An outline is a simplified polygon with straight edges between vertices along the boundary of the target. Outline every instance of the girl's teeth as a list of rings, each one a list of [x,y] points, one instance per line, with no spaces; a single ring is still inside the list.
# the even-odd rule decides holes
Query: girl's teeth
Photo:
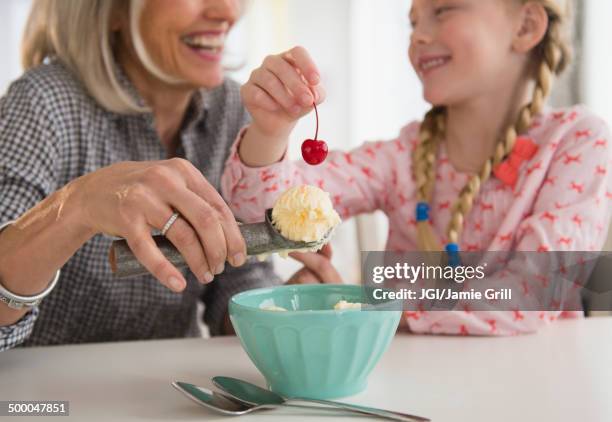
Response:
[[[439,58],[441,59],[436,59],[428,61],[422,64],[421,68],[423,69],[421,70],[426,70],[445,64],[446,60],[447,59]]]

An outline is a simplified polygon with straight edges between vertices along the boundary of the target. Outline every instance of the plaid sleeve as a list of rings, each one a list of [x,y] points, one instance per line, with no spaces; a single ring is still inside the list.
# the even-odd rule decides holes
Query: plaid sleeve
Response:
[[[56,189],[56,164],[60,157],[53,141],[55,137],[45,104],[38,92],[24,79],[12,84],[6,96],[0,100],[0,224],[18,219],[21,215],[39,202]],[[14,325],[0,327],[0,351],[14,347],[24,341],[31,333],[39,311],[35,307]]]
[[[0,326],[0,352],[14,348],[26,340],[30,336],[39,313],[38,307],[35,307],[26,314],[16,323],[8,326]]]
[[[57,189],[59,153],[54,141],[56,138],[45,102],[37,90],[24,79],[12,84],[6,96],[0,100],[0,167],[0,222],[15,220],[51,193]]]
[[[206,289],[203,296],[203,300],[205,304],[204,321],[208,326],[211,335],[223,335],[223,325],[225,316],[228,311],[228,304],[230,299],[233,295],[246,290],[263,287],[281,284],[279,276],[274,272],[272,263],[268,261],[262,262],[258,262],[252,257],[250,262],[238,268],[235,268],[226,266],[225,272],[215,277],[215,279]]]

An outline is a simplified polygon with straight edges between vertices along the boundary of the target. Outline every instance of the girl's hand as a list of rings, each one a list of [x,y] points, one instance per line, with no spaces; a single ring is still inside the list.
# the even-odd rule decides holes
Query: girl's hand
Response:
[[[325,95],[320,83],[319,71],[306,50],[302,47],[296,47],[286,52],[266,57],[261,66],[252,72],[249,80],[241,89],[242,100],[252,118],[252,123],[249,129],[262,136],[275,139],[282,138],[287,138],[299,118],[310,112],[315,101],[317,105],[323,101]]]
[[[166,236],[177,248],[201,283],[213,281],[213,274],[222,273],[226,259],[234,266],[242,265],[246,258],[246,246],[233,215],[220,195],[191,163],[183,159],[174,158],[169,160],[150,162],[123,162],[106,167],[81,177],[71,183],[70,189],[82,214],[83,224],[94,233],[104,233],[125,238],[136,257],[160,282],[175,291],[182,291],[186,284],[184,277],[163,255],[157,247],[151,236],[151,229],[161,230],[173,213],[178,212],[180,216],[167,232]]]
[[[331,244],[326,244],[323,248],[316,253],[301,253],[295,252],[290,254],[291,257],[303,263],[304,267],[297,272],[290,278],[286,284],[314,284],[318,283],[337,284],[343,284],[342,278],[338,272],[333,266],[331,262],[332,252]]]

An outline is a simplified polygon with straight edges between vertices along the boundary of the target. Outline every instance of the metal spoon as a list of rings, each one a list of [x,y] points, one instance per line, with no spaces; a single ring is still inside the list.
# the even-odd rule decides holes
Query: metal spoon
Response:
[[[212,379],[213,384],[231,396],[237,399],[246,405],[291,405],[294,403],[314,403],[312,407],[320,410],[325,408],[316,405],[325,405],[334,408],[339,408],[347,411],[394,420],[412,422],[428,422],[430,419],[408,414],[380,409],[333,401],[301,398],[285,398],[278,394],[245,381],[229,377],[217,376]]]
[[[285,405],[271,404],[257,405],[249,404],[219,392],[214,391],[185,382],[176,381],[171,383],[172,386],[188,398],[201,406],[224,415],[235,416],[241,416],[259,410],[270,410],[282,407],[292,407],[312,410],[314,406],[294,405]],[[342,409],[328,408],[318,408],[324,410],[344,411]]]
[[[272,222],[272,209],[267,209],[265,215],[265,221],[259,223],[243,224],[239,228],[247,246],[247,255],[251,256],[284,251],[318,248],[328,242],[333,232],[332,228],[321,240],[314,242],[291,241],[282,236],[274,226]],[[148,274],[148,270],[136,258],[124,239],[119,239],[112,242],[109,253],[109,260],[112,272],[119,278]],[[171,263],[179,268],[187,266],[185,260],[175,247],[164,235],[154,235],[153,239],[162,253]]]
[[[200,405],[208,409],[224,415],[235,416],[244,415],[259,410],[272,409],[278,407],[268,405],[258,406],[248,405],[230,398],[222,393],[216,392],[184,382],[176,381],[171,384],[172,386],[191,400]]]

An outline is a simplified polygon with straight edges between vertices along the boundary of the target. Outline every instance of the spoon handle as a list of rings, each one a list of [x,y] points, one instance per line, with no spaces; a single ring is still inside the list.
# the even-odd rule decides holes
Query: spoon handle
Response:
[[[370,415],[392,420],[411,422],[430,422],[430,419],[414,415],[398,412],[363,406],[339,402],[324,400],[297,398],[289,398],[286,403],[290,404],[302,402],[320,404],[353,412]]]

